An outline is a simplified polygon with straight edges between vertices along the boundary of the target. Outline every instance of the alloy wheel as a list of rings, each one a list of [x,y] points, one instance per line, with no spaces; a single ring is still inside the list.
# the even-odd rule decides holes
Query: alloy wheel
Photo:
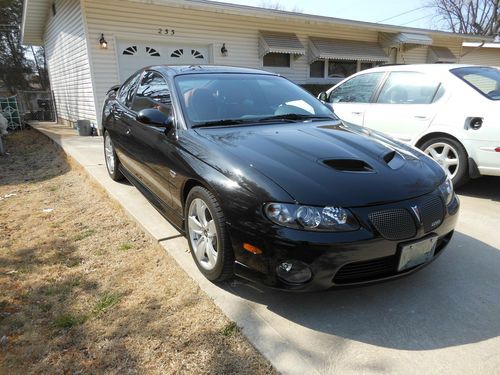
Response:
[[[116,166],[116,160],[112,142],[111,138],[108,136],[105,137],[105,142],[104,149],[105,151],[106,165],[110,174],[113,174],[115,170]]]
[[[424,153],[428,155],[438,163],[452,180],[458,173],[460,164],[458,151],[448,143],[440,142],[432,144],[424,150]]]
[[[218,248],[218,236],[215,223],[211,212],[206,203],[201,198],[195,198],[191,203],[188,210],[188,221],[187,225],[188,229],[189,239],[196,258],[201,267],[209,271],[213,270],[216,266],[218,255],[217,246]]]

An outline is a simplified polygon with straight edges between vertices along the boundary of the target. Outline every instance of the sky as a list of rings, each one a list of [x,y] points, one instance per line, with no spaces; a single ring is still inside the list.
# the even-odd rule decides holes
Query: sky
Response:
[[[297,9],[303,13],[321,15],[325,16],[371,22],[377,22],[403,26],[432,29],[439,28],[433,16],[433,11],[426,6],[430,0],[279,0],[279,3],[288,10],[292,10]],[[216,0],[218,1],[253,6],[262,6],[263,3],[275,3],[275,0]]]

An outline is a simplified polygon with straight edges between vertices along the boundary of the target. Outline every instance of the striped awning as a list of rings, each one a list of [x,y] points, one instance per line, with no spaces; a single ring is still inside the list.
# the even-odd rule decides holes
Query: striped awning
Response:
[[[404,46],[408,47],[419,46],[427,46],[432,45],[433,41],[431,37],[425,34],[410,33],[402,32],[397,34],[393,34],[379,33],[379,40],[383,47],[397,47]]]
[[[457,62],[457,58],[449,48],[444,47],[430,46],[428,52],[428,62],[431,63],[455,63]]]
[[[324,59],[357,60],[379,62],[387,62],[389,59],[385,52],[377,42],[367,42],[351,40],[337,39],[331,39],[315,37],[311,37],[309,45],[310,49],[309,58],[309,62],[311,63],[317,60]]]
[[[270,31],[259,31],[260,35],[259,40],[259,53],[261,58],[265,55],[269,53],[280,53],[296,55],[305,55],[306,51],[305,48],[296,35],[292,33],[286,33]]]

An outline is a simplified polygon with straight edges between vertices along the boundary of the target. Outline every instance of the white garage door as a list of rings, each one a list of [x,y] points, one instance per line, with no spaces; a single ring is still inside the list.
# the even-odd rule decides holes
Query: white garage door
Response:
[[[136,71],[146,66],[155,65],[172,64],[181,64],[192,65],[208,64],[209,61],[208,56],[208,46],[167,45],[143,42],[119,41],[118,44],[119,68],[120,81],[123,82]]]

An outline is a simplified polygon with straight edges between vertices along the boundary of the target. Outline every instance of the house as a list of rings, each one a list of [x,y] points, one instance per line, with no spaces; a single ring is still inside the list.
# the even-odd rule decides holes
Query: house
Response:
[[[207,64],[230,65],[259,68],[279,73],[301,85],[323,85],[335,83],[342,77],[373,66],[388,63],[467,62],[469,57],[484,64],[500,65],[500,49],[480,55],[477,51],[488,39],[483,37],[355,21],[200,0],[25,0],[22,29],[22,43],[30,45],[43,45],[46,49],[48,69],[60,121],[71,123],[83,118],[99,125],[101,107],[105,94],[110,87],[120,83],[141,67],[158,64]],[[473,53],[464,54],[463,42],[476,43],[479,47],[468,47]]]

